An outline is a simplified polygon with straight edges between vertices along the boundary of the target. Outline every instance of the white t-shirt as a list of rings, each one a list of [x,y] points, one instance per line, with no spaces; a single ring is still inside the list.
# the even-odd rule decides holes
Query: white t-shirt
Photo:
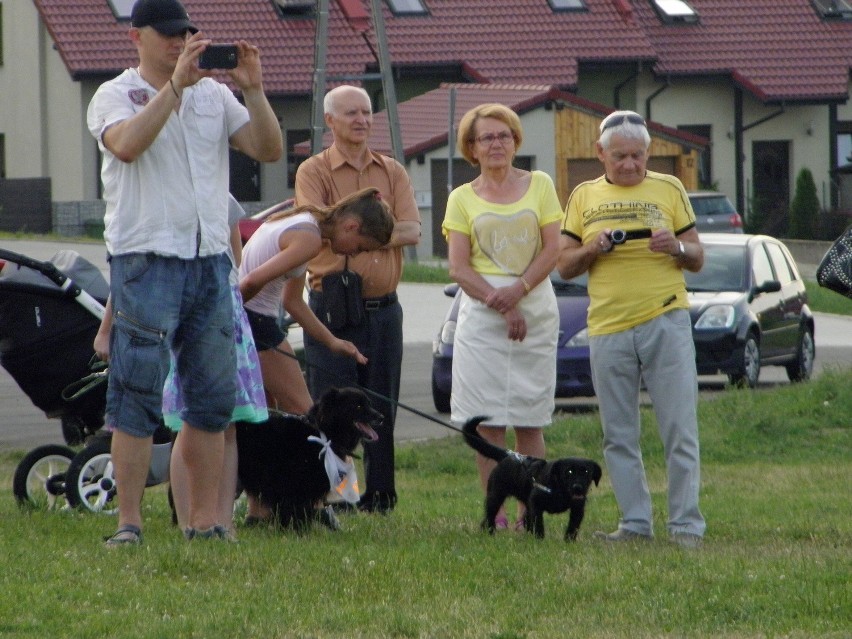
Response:
[[[104,155],[101,174],[104,186],[105,214],[105,238],[108,251],[114,255],[139,252],[149,252],[186,259],[226,252],[229,237],[228,218],[229,138],[249,121],[249,114],[226,86],[207,77],[183,91],[179,114],[173,112],[151,146],[131,163],[122,162],[104,146],[102,136],[109,127],[135,115],[156,95],[156,90],[141,77],[136,69],[127,69],[118,77],[101,85],[90,102],[87,114],[88,127]]]
[[[303,212],[284,218],[261,224],[243,248],[243,254],[239,272],[241,279],[276,255],[280,252],[279,239],[282,234],[290,230],[310,230],[320,234],[318,222],[310,212]],[[269,282],[251,299],[245,303],[245,307],[257,313],[278,318],[284,285],[288,279],[304,276],[307,263],[297,266],[283,276]]]

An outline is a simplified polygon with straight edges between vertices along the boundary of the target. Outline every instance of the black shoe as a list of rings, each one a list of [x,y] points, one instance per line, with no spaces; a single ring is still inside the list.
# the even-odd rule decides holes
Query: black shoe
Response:
[[[359,502],[359,510],[366,512],[384,514],[388,514],[393,511],[397,501],[397,497],[395,493],[390,493],[376,492],[374,493],[366,494],[362,496]]]

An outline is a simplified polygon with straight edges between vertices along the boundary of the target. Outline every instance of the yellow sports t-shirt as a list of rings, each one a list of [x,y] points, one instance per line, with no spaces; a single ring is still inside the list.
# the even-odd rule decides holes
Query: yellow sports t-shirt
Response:
[[[689,307],[682,270],[671,256],[648,250],[648,237],[628,240],[609,253],[600,255],[591,266],[589,272],[590,305],[588,315],[589,335],[609,334],[625,330],[646,322],[672,309]],[[679,234],[695,226],[695,217],[684,188],[678,179],[669,175],[648,171],[645,178],[639,185],[628,187],[618,186],[607,181],[605,176],[580,184],[570,196],[563,221],[562,232],[586,244],[597,240],[598,234],[605,229],[645,232],[665,228]]]
[[[451,230],[462,233],[471,237],[471,267],[480,274],[489,274],[521,276],[541,249],[541,227],[559,220],[562,212],[553,183],[549,175],[540,171],[533,171],[529,188],[522,198],[511,204],[493,203],[480,198],[469,183],[456,188],[449,196],[442,231],[446,238]]]

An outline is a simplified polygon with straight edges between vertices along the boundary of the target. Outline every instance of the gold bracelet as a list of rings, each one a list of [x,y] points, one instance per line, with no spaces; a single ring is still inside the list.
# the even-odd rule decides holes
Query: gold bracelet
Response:
[[[169,82],[172,89],[177,99],[180,100],[181,96],[180,95],[177,91],[173,82],[172,78],[169,78]]]
[[[521,275],[520,280],[525,290],[525,295],[527,294],[531,291],[531,287],[530,285],[523,276],[522,277]]]

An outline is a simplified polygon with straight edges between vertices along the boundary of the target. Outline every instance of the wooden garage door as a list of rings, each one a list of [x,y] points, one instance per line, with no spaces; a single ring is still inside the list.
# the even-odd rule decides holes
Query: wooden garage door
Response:
[[[582,182],[600,177],[604,173],[602,163],[596,159],[592,160],[588,159],[574,159],[567,162],[569,168],[568,173],[568,193],[564,195],[567,197],[574,188]],[[649,158],[647,168],[654,171],[674,175],[675,159],[670,156],[663,156]]]

